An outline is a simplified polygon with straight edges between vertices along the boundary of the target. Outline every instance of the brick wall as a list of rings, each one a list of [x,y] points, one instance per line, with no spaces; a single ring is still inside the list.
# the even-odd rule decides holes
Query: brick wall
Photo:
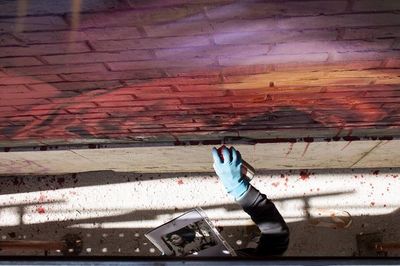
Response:
[[[116,1],[83,0],[78,12],[74,1],[35,0],[31,1],[5,1],[0,4],[0,140],[6,143],[13,141],[88,139],[95,138],[126,139],[198,139],[202,136],[217,139],[226,136],[259,136],[266,138],[278,135],[294,137],[352,135],[357,136],[370,135],[378,129],[381,135],[399,135],[400,119],[400,1],[392,0],[270,1],[190,0]]]

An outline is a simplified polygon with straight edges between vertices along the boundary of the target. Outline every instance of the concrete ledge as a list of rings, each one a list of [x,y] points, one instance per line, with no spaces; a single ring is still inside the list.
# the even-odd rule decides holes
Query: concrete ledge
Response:
[[[188,146],[179,145],[175,146],[140,147],[140,146],[91,149],[76,149],[5,152],[0,153],[0,174],[4,175],[35,174],[51,174],[72,173],[103,170],[124,171],[143,173],[194,172],[213,172],[212,164],[211,149],[214,145],[192,145]],[[235,144],[236,148],[242,153],[243,158],[258,170],[265,169],[309,169],[332,168],[359,168],[382,167],[400,167],[400,140],[396,139],[358,140],[335,140],[328,141],[278,142],[247,144]]]

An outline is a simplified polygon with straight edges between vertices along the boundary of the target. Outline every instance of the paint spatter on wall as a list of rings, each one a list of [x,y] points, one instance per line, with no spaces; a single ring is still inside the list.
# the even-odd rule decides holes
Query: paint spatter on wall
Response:
[[[300,173],[300,179],[305,181],[305,180],[309,179],[310,175],[310,173],[306,170],[301,170]]]
[[[43,208],[42,206],[37,208],[37,213],[42,214],[46,213],[45,212],[44,206]]]
[[[183,185],[184,183],[182,179],[179,179],[177,182],[178,185]]]
[[[374,176],[375,175],[378,175],[379,174],[379,170],[377,170],[373,171]]]

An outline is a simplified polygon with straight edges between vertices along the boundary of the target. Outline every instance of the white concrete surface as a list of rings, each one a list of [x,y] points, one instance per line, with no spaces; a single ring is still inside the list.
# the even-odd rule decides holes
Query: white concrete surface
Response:
[[[83,255],[159,255],[158,251],[142,236],[145,232],[169,220],[187,210],[198,206],[202,207],[227,240],[235,248],[243,247],[257,233],[250,218],[226,194],[223,187],[214,174],[152,174],[114,173],[108,171],[55,176],[0,177],[0,235],[3,240],[7,239],[58,240],[70,232],[82,236],[84,247]],[[358,169],[302,171],[298,170],[265,172],[257,174],[251,183],[256,187],[268,195],[274,201],[291,228],[291,241],[287,256],[323,256],[350,256],[357,251],[355,236],[360,233],[381,232],[385,241],[397,241],[400,237],[400,195],[400,169],[396,168],[388,169]],[[312,226],[309,216],[331,222],[329,217],[332,213],[343,214],[344,211],[350,213],[352,222],[350,227],[338,229]],[[0,251],[0,254],[33,254],[28,252],[12,252]],[[390,255],[400,255],[393,251]]]

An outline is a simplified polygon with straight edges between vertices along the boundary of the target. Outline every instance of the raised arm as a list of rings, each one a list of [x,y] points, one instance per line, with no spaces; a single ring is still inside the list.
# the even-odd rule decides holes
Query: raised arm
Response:
[[[257,225],[261,232],[259,243],[255,250],[247,250],[248,255],[264,256],[275,255],[282,255],[287,248],[289,241],[289,230],[286,223],[273,203],[265,195],[261,193],[249,183],[247,179],[242,177],[241,172],[241,154],[232,147],[229,151],[226,147],[222,147],[222,159],[219,155],[217,150],[213,147],[212,151],[214,162],[213,166],[217,174],[224,185],[228,193],[233,196],[236,202],[241,205],[245,212],[249,214],[251,218]]]

